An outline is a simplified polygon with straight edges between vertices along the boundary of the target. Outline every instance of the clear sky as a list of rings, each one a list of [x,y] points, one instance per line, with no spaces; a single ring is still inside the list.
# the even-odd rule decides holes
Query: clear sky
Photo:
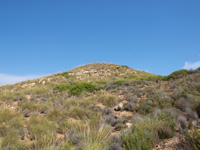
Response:
[[[30,78],[68,70],[80,65],[96,62],[109,62],[129,66],[133,68],[147,71],[153,73],[163,75],[167,75],[176,70],[184,68],[189,69],[200,66],[200,0],[0,0],[0,84],[12,83]]]

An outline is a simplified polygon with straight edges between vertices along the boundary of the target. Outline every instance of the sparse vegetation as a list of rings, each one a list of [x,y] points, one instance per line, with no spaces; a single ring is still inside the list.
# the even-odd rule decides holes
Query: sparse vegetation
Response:
[[[92,150],[90,149],[105,150],[129,150],[133,149],[142,150],[148,150],[153,148],[158,143],[171,138],[185,136],[186,140],[196,149],[199,149],[199,135],[200,97],[200,74],[199,70],[190,71],[184,70],[176,71],[168,76],[159,76],[132,69],[126,66],[117,65],[106,63],[95,63],[88,65],[79,67],[67,72],[57,74],[39,79],[31,80],[13,85],[4,86],[0,87],[0,149],[32,150],[63,149],[68,150],[75,149]],[[117,134],[117,137],[112,136]]]

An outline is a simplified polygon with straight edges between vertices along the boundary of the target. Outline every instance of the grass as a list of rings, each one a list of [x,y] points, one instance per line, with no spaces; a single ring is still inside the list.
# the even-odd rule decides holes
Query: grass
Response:
[[[44,118],[31,117],[28,123],[28,125],[30,129],[30,133],[31,135],[34,140],[34,142],[32,146],[36,149],[43,149],[47,148],[56,143],[56,126],[55,122],[49,121],[48,119]]]
[[[83,139],[82,146],[81,146],[83,150],[93,150],[91,149],[100,150],[105,150],[107,145],[106,146],[106,141],[107,143],[109,139],[111,134],[111,127],[106,125],[102,125],[98,130],[91,130],[90,127],[86,127],[85,129],[81,129],[83,132]]]
[[[68,113],[68,116],[76,119],[84,119],[88,118],[90,114],[89,110],[80,108],[79,106],[74,106],[71,108],[70,109]]]
[[[164,113],[156,117],[147,117],[141,120],[139,120],[133,125],[132,129],[128,133],[124,133],[122,136],[123,145],[125,149],[126,150],[134,149],[141,150],[151,150],[153,146],[157,141],[158,140],[161,133],[160,133],[163,129],[163,127],[169,127],[172,133],[173,133],[174,130],[173,121],[172,119],[166,116]]]
[[[116,105],[118,101],[119,98],[116,96],[111,94],[101,93],[98,95],[97,94],[97,98],[98,102],[99,102],[108,107],[112,107]]]

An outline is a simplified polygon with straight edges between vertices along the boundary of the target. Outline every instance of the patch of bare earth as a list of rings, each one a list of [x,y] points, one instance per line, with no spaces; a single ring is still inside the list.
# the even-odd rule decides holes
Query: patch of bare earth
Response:
[[[177,135],[172,138],[168,139],[167,139],[156,145],[153,149],[154,150],[194,150],[194,149],[190,144],[188,141],[186,141],[183,135]]]

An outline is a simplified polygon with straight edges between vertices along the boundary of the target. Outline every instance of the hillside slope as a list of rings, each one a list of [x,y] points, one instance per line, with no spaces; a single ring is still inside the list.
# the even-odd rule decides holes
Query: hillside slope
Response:
[[[144,150],[157,149],[200,149],[200,143],[199,125],[200,109],[200,69],[193,71],[189,71],[183,70],[177,71],[166,77],[158,76],[141,71],[132,69],[126,66],[104,63],[95,63],[90,65],[81,66],[69,71],[37,79],[10,85],[0,87],[0,143],[1,149],[15,149],[24,150],[28,149],[47,150],[63,149],[104,150],[118,150],[123,149],[127,150],[138,149]]]

